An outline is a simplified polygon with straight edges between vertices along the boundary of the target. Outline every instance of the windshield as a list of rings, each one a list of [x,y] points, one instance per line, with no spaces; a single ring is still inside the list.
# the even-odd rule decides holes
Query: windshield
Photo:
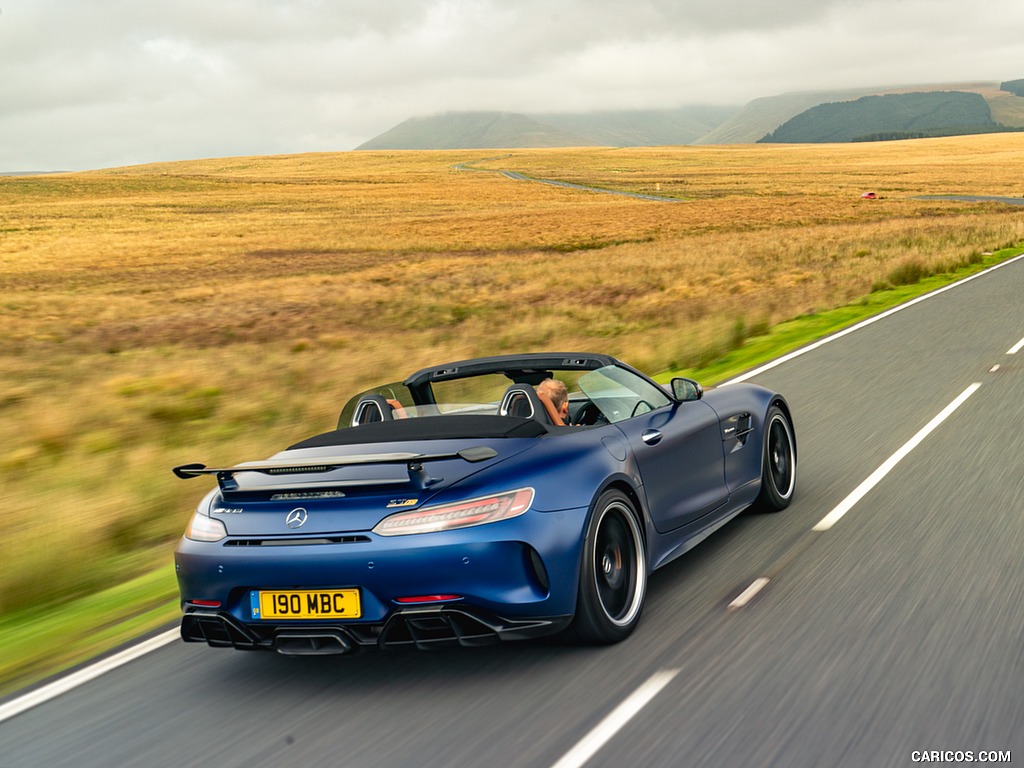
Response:
[[[568,397],[568,416],[565,423],[580,426],[619,421],[668,405],[672,400],[661,388],[630,370],[614,365],[610,365],[591,371],[569,370],[549,370],[525,380],[513,379],[499,372],[432,382],[426,392],[419,390],[419,403],[412,389],[399,382],[382,385],[361,392],[348,401],[341,413],[338,429],[385,420],[456,415],[499,415],[499,407],[508,387],[514,383],[538,385],[543,378],[552,378],[565,384]]]
[[[615,423],[665,406],[671,403],[671,399],[666,392],[649,381],[628,370],[615,366],[608,366],[587,373],[579,377],[577,384],[582,393],[600,412],[608,422]]]

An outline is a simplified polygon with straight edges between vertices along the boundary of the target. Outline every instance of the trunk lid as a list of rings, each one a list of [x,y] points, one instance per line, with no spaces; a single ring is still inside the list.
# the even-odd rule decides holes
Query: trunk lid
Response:
[[[492,468],[536,444],[535,439],[448,440],[339,446],[324,446],[288,449],[263,462],[250,462],[223,469],[197,468],[202,465],[187,465],[175,471],[184,477],[194,474],[216,474],[222,490],[210,507],[211,515],[224,523],[230,536],[272,536],[307,537],[325,534],[366,533],[389,514],[423,507],[443,491],[473,475]]]

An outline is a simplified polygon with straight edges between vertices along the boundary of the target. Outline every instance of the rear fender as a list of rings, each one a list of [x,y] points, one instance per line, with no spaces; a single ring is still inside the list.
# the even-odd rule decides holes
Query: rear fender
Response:
[[[772,404],[777,404],[790,417],[790,408],[782,396],[766,388],[754,384],[740,383],[712,389],[706,392],[704,401],[715,410],[721,424],[725,463],[726,480],[730,493],[741,499],[755,496],[760,482],[763,463],[764,430],[767,413]]]

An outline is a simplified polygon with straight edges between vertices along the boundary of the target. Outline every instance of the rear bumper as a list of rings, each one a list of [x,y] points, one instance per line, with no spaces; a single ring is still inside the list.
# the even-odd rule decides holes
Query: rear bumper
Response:
[[[572,615],[518,620],[505,619],[463,606],[441,606],[396,611],[382,624],[364,624],[303,626],[242,623],[228,612],[197,610],[184,613],[181,625],[181,637],[187,642],[204,642],[213,647],[228,647],[243,650],[272,650],[285,655],[322,655],[345,654],[368,648],[415,648],[421,650],[450,647],[476,647],[508,640],[519,640],[554,634],[567,627],[572,619]]]
[[[385,627],[393,615],[457,605],[453,600],[428,606],[403,604],[401,600],[426,595],[459,595],[458,611],[473,616],[502,617],[500,624],[532,623],[536,617],[571,615],[575,610],[581,540],[587,509],[531,514],[519,518],[468,529],[417,535],[383,537],[367,532],[354,542],[305,544],[282,537],[271,546],[240,545],[234,537],[211,543],[181,539],[174,555],[183,609],[187,612],[208,610],[204,606],[217,602],[216,612],[228,613],[237,625],[263,627],[267,624],[252,613],[251,593],[263,590],[332,589],[359,589],[361,617],[355,622],[337,622],[347,627],[361,625]]]

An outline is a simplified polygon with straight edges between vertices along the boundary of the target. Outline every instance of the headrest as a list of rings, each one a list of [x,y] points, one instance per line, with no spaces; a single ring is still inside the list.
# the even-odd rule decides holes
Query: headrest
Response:
[[[357,404],[352,419],[352,426],[393,420],[394,416],[393,408],[383,396],[373,394],[363,396]]]
[[[507,388],[502,398],[499,408],[499,415],[523,418],[533,418],[545,424],[554,424],[547,410],[535,389],[527,384],[513,384]]]

